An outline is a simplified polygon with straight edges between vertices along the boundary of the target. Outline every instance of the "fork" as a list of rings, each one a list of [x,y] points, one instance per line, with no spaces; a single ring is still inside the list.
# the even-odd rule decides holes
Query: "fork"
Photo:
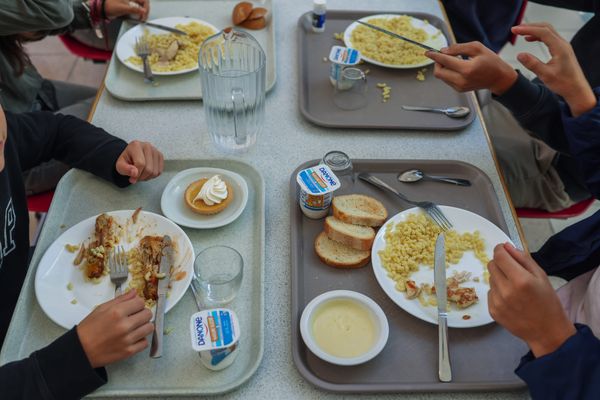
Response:
[[[115,284],[115,297],[121,294],[121,286],[126,280],[128,276],[128,272],[127,259],[123,246],[119,246],[114,248],[110,255],[109,260],[110,278],[112,283]]]
[[[441,210],[435,203],[428,201],[414,201],[409,199],[401,193],[373,175],[366,173],[359,173],[358,178],[382,189],[388,190],[404,201],[415,206],[422,208],[439,227],[444,231],[450,230],[453,226]]]
[[[141,58],[143,62],[144,77],[144,82],[149,83],[153,83],[154,79],[151,68],[149,62],[148,57],[150,54],[150,47],[147,39],[143,36],[136,38],[135,47],[135,53]]]

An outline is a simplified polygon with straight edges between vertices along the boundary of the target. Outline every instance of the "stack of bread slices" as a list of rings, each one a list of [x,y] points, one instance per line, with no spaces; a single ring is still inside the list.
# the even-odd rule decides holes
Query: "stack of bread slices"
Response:
[[[386,221],[388,213],[383,204],[379,201],[369,196],[357,194],[335,196],[332,201],[333,215],[325,218],[324,231],[317,236],[314,245],[316,253],[323,262],[330,266],[340,268],[358,268],[370,263],[371,249],[376,233],[374,227],[380,227]]]

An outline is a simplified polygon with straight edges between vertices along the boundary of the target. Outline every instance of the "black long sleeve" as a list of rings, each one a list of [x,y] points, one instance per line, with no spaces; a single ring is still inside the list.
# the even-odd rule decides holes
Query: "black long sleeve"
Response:
[[[21,170],[25,171],[45,161],[55,158],[73,167],[85,170],[112,182],[121,187],[128,185],[128,179],[119,175],[115,169],[115,163],[127,144],[122,140],[110,135],[103,130],[75,117],[47,112],[36,112],[17,115],[6,112],[6,116],[10,137],[16,141]]]
[[[86,122],[75,118],[44,112],[14,114],[6,112],[8,134],[5,150],[6,165],[0,173],[0,249],[0,342],[4,336],[27,269],[29,244],[28,239],[28,215],[22,171],[51,158],[57,158],[75,167],[81,168],[121,186],[128,185],[128,179],[118,174],[115,168],[116,160],[127,145],[125,142]],[[106,372],[102,369],[92,369],[82,348],[75,330],[71,330],[46,347],[31,354],[28,358],[8,363],[0,368],[0,399],[57,400],[81,398],[106,382]]]
[[[10,363],[0,367],[0,385],[3,399],[44,400],[61,400],[78,399],[95,390],[107,382],[107,376],[104,368],[93,369],[90,364],[82,348],[75,327],[46,347],[31,354],[28,358]]]

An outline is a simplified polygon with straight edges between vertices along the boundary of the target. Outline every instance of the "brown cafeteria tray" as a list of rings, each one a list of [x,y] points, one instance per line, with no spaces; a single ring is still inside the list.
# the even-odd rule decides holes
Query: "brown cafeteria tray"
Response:
[[[294,362],[301,375],[313,385],[326,390],[338,392],[431,392],[507,390],[521,388],[525,385],[513,372],[527,348],[524,344],[495,323],[481,327],[464,329],[449,329],[450,351],[454,381],[442,384],[437,377],[438,337],[437,326],[420,320],[407,313],[388,298],[375,279],[371,264],[359,269],[336,269],[323,264],[316,255],[313,248],[314,239],[323,228],[324,219],[312,220],[305,217],[298,206],[296,176],[299,170],[317,164],[317,159],[302,165],[293,173],[290,181],[291,207],[292,352]],[[362,365],[347,367],[333,365],[319,359],[308,350],[301,337],[299,327],[301,313],[310,300],[324,292],[338,289],[354,290],[371,297],[383,310],[388,318],[390,333],[387,345],[377,357]],[[457,161],[403,160],[353,160],[355,173],[369,172],[390,184],[412,199],[433,201],[439,204],[460,207],[483,216],[507,232],[507,228],[491,181],[481,170],[469,164]],[[472,187],[461,187],[443,183],[424,181],[407,185],[396,180],[398,172],[412,168],[419,168],[428,173],[470,179]],[[410,207],[394,197],[358,179],[352,187],[341,187],[335,194],[363,193],[383,201],[390,216]]]
[[[299,100],[301,113],[310,121],[320,126],[346,128],[433,130],[447,131],[458,130],[468,126],[475,118],[475,107],[469,94],[459,93],[433,76],[433,65],[427,66],[425,82],[416,80],[416,72],[421,68],[409,69],[394,69],[381,67],[367,63],[361,65],[361,69],[370,71],[367,75],[367,107],[358,110],[350,111],[339,109],[333,102],[333,87],[329,80],[329,62],[324,62],[323,58],[328,56],[333,45],[344,45],[343,42],[334,38],[334,33],[342,33],[351,22],[366,16],[378,14],[403,14],[426,20],[442,31],[450,43],[453,42],[447,24],[439,18],[431,14],[416,12],[354,11],[328,10],[325,33],[313,33],[311,26],[310,13],[302,15],[299,20],[298,53],[299,71]],[[442,107],[453,106],[467,106],[473,111],[463,119],[453,119],[441,114],[407,111],[401,109],[401,105]],[[391,96],[387,103],[382,103],[381,90],[375,86],[382,81],[392,87]]]

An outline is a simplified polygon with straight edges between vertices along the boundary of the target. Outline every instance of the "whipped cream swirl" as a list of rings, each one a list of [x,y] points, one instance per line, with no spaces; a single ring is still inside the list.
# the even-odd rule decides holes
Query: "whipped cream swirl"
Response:
[[[226,199],[228,195],[227,187],[224,181],[220,179],[220,175],[215,175],[206,181],[197,195],[193,201],[202,200],[206,205],[210,206],[220,203]]]

